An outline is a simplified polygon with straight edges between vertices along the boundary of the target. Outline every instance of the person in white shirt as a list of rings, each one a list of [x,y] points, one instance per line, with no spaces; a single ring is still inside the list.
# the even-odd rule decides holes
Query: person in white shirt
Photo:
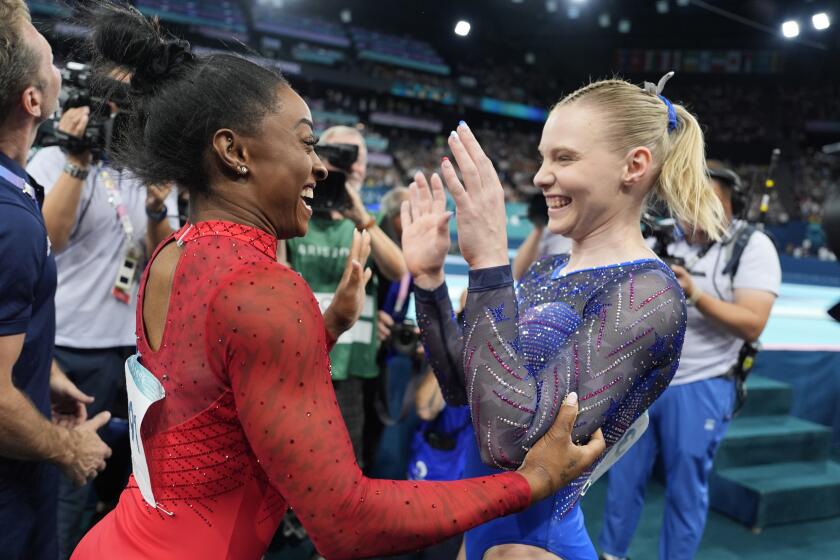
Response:
[[[113,168],[106,161],[94,163],[90,153],[66,154],[57,145],[39,150],[28,163],[27,172],[45,187],[44,218],[57,265],[55,360],[52,368],[62,370],[87,397],[88,417],[112,408],[124,384],[124,360],[135,351],[135,313],[139,273],[156,245],[179,227],[176,192],[169,186],[145,187],[127,171]],[[59,485],[58,525],[60,557],[67,558],[83,535],[81,524],[91,485],[76,487],[64,476]],[[64,111],[58,129],[81,138],[88,123],[90,108],[82,107]]]
[[[658,553],[662,560],[685,560],[693,558],[700,543],[708,511],[708,482],[715,453],[731,420],[736,394],[735,370],[743,343],[756,341],[764,329],[781,284],[781,267],[775,246],[768,236],[741,220],[733,219],[744,205],[739,177],[726,168],[711,168],[709,172],[730,224],[727,236],[717,243],[708,243],[701,231],[668,246],[668,256],[682,258],[684,266],[672,266],[689,303],[686,333],[679,367],[669,387],[649,409],[650,426],[635,445],[610,470],[604,522],[599,542],[603,560],[625,559],[642,511],[645,489],[657,455],[661,455],[665,470],[666,486],[665,508]]]

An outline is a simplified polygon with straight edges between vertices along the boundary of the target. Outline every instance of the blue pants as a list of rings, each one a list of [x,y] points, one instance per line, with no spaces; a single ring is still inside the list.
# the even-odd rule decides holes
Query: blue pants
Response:
[[[735,397],[734,382],[729,378],[717,378],[669,387],[649,409],[650,425],[641,438],[610,470],[603,528],[599,540],[601,552],[625,558],[643,509],[645,490],[657,455],[661,453],[666,477],[666,492],[663,524],[659,544],[659,557],[663,560],[688,560],[693,558],[702,538],[708,510],[708,482],[715,453],[728,427]]]
[[[58,479],[59,474],[56,467],[45,462],[37,463],[19,462],[15,475],[7,477],[0,477],[0,558],[7,560],[56,560],[58,553],[56,522]]]

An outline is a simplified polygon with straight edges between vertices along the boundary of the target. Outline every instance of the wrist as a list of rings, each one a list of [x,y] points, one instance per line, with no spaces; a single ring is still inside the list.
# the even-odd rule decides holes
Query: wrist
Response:
[[[376,221],[371,215],[366,212],[364,212],[355,216],[354,222],[357,229],[364,231],[375,225]]]
[[[89,172],[88,166],[86,163],[82,163],[77,160],[72,160],[68,157],[63,169],[63,172],[76,180],[83,181],[87,179]]]
[[[444,283],[445,279],[443,269],[439,269],[441,270],[430,273],[426,273],[420,274],[414,277],[414,284],[419,288],[428,291],[433,291]]]
[[[166,219],[168,212],[168,210],[165,204],[159,204],[161,205],[147,205],[145,209],[146,214],[149,220],[154,223],[160,223]],[[157,206],[157,208],[153,207]]]
[[[75,154],[67,153],[65,159],[66,163],[71,164],[86,170],[89,166],[91,162],[91,156],[88,154]]]
[[[342,334],[352,326],[352,323],[348,324],[348,321],[340,319],[330,306],[325,311],[323,315],[325,327],[326,329],[333,338],[337,340]]]
[[[686,302],[689,305],[696,306],[697,303],[704,294],[705,292],[697,286],[694,286],[691,291],[691,294],[687,297]]]
[[[483,269],[510,265],[510,258],[506,255],[503,256],[499,255],[498,256],[477,258],[470,261],[468,264],[471,270]]]

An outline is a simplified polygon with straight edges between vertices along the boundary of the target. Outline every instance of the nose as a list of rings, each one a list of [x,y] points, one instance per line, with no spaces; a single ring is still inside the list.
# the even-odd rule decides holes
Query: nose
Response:
[[[316,153],[314,157],[313,167],[312,171],[316,181],[322,181],[328,177],[328,171]]]
[[[546,170],[544,165],[539,168],[539,169],[533,179],[533,183],[538,189],[545,190],[551,187],[555,183],[555,178],[552,173]]]

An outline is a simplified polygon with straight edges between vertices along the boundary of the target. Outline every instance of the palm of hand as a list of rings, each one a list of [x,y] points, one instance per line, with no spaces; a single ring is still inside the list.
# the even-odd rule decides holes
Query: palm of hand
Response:
[[[444,228],[438,227],[443,218],[441,213],[432,211],[418,217],[409,225],[403,227],[402,246],[408,270],[415,277],[425,274],[433,274],[442,268],[445,258],[449,251],[451,244],[448,226]]]

